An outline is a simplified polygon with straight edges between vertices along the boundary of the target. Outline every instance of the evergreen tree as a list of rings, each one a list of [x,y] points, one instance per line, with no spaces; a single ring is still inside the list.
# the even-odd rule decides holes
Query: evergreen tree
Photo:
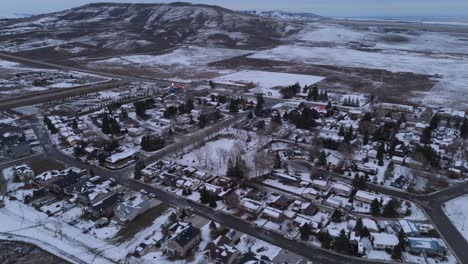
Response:
[[[403,249],[402,248],[399,244],[395,246],[392,250],[392,251],[391,255],[392,259],[397,260],[402,260],[402,253]]]
[[[399,245],[398,243],[398,245],[402,247],[404,250],[404,248],[406,244],[405,235],[402,229],[401,229],[398,234]]]
[[[329,231],[326,231],[320,234],[320,239],[322,248],[326,249],[330,249],[332,244],[332,238],[328,232]]]
[[[141,118],[145,118],[146,116],[146,104],[142,101],[137,101],[139,102],[135,102],[134,104],[136,115]]]
[[[379,162],[379,163],[383,163],[383,161],[385,150],[384,143],[381,143],[378,148],[377,151],[377,156],[376,156]]]
[[[202,204],[206,204],[210,201],[210,197],[209,197],[210,195],[208,191],[207,192],[206,187],[203,187],[200,191],[200,201]]]
[[[210,195],[209,200],[209,206],[212,208],[216,208],[217,206],[216,200],[216,196],[212,195]]]
[[[464,118],[463,122],[460,128],[460,134],[462,138],[467,139],[468,139],[468,122],[466,118]]]
[[[366,179],[358,174],[356,174],[352,181],[353,187],[359,190],[364,189],[366,184]]]
[[[216,230],[217,228],[216,223],[213,221],[211,221],[209,225],[210,230]]]
[[[385,217],[392,218],[397,216],[398,215],[396,206],[397,207],[396,203],[392,198],[384,207],[383,212],[383,216]]]
[[[363,225],[362,218],[358,218],[354,227],[354,231],[360,234],[361,235],[363,227]]]
[[[239,111],[239,107],[237,102],[236,101],[231,99],[229,106],[229,112],[233,113],[237,113]]]
[[[342,124],[339,129],[338,135],[341,136],[345,136],[345,130]]]
[[[376,216],[380,215],[381,206],[378,200],[376,199],[374,199],[371,204],[370,209],[371,214],[374,216]]]
[[[309,236],[311,235],[311,228],[309,224],[306,223],[304,224],[300,227],[300,236],[302,240],[309,240]]]
[[[198,119],[199,121],[198,125],[200,129],[201,128],[204,128],[208,123],[208,118],[205,114],[201,114]]]
[[[338,223],[342,222],[341,217],[342,217],[342,213],[340,209],[335,209],[331,217],[331,221],[337,223]]]
[[[335,243],[335,249],[339,252],[344,252],[348,250],[349,240],[347,235],[344,229],[343,228],[340,232],[339,236],[336,238]]]
[[[319,157],[317,165],[322,166],[326,166],[327,164],[327,160],[326,156],[327,158],[325,151],[322,150]]]
[[[365,225],[362,229],[362,231],[360,235],[363,237],[369,237],[370,235],[370,233],[367,227]]]
[[[438,128],[440,120],[440,116],[437,114],[435,114],[432,118],[430,122],[430,128],[433,130]]]
[[[209,82],[209,86],[214,89],[215,87],[215,85],[213,81],[211,79]]]
[[[421,139],[421,143],[426,144],[431,144],[432,140],[432,131],[430,127],[427,127],[423,129]]]
[[[319,93],[318,95],[318,90],[316,86],[315,85],[312,89],[312,98],[315,102],[316,100],[317,102],[318,98]]]
[[[169,218],[169,221],[173,223],[177,221],[177,216],[174,212],[172,213],[171,214]]]
[[[365,131],[363,137],[363,145],[367,145],[369,142],[369,135],[367,131]]]

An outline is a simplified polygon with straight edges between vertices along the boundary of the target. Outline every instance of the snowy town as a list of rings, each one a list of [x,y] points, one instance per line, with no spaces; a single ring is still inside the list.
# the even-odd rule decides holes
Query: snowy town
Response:
[[[460,264],[468,262],[468,110],[466,102],[466,74],[461,39],[464,35],[460,25],[416,22],[331,19],[312,14],[229,10],[223,7],[185,3],[157,4],[94,3],[64,11],[22,18],[0,18],[0,250],[0,263],[90,263],[147,264],[151,263],[250,264],[412,263],[417,264]],[[431,52],[419,48],[424,43]]]
[[[169,261],[184,260],[212,263],[248,263],[254,259],[275,262],[279,259],[306,261],[302,257],[250,234],[249,230],[254,230],[276,242],[275,236],[280,236],[284,241],[355,258],[414,263],[457,263],[453,253],[421,206],[411,200],[411,195],[423,195],[462,184],[468,172],[465,143],[468,135],[468,123],[464,112],[449,108],[437,108],[381,102],[371,95],[334,93],[319,88],[313,83],[271,87],[276,92],[258,92],[255,84],[239,81],[234,84],[209,80],[201,84],[173,84],[163,87],[140,83],[101,92],[46,102],[40,105],[2,112],[2,161],[25,159],[12,166],[3,166],[2,219],[8,219],[4,229],[16,229],[19,236],[24,229],[17,225],[20,218],[34,226],[35,239],[65,240],[63,248],[91,246],[103,249],[87,256],[111,261],[162,260]],[[238,96],[225,92],[233,89],[242,89]],[[240,225],[248,225],[248,231],[238,230]]]

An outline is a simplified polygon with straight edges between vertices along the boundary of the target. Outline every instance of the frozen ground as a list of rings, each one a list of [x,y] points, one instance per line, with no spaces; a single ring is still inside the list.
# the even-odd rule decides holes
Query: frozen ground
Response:
[[[387,29],[368,26],[367,30],[359,30],[343,26],[318,24],[313,27],[306,29],[297,35],[297,44],[279,46],[272,49],[259,52],[249,56],[251,58],[284,61],[299,62],[311,64],[353,67],[388,70],[394,72],[409,72],[432,75],[438,74],[442,76],[439,83],[427,92],[416,94],[414,100],[433,105],[438,106],[448,103],[457,103],[461,109],[468,109],[468,102],[462,98],[468,97],[468,71],[464,70],[468,68],[468,50],[467,46],[468,34],[458,34],[439,32],[410,31],[404,30],[392,32]]]
[[[219,156],[228,156],[231,152],[236,142],[240,143],[237,139],[233,138],[222,138],[217,140],[208,142],[201,147],[184,155],[177,162],[180,164],[190,166],[199,166],[212,168],[216,169],[219,173],[225,173],[227,166],[227,162],[223,162],[222,158]]]
[[[95,62],[96,63],[114,63],[124,65],[139,64],[149,66],[166,66],[177,65],[184,66],[205,65],[209,63],[228,58],[247,54],[252,52],[245,50],[239,50],[219,48],[210,48],[198,47],[192,46],[194,47],[180,48],[169,53],[161,55],[143,55],[123,56]]]
[[[296,83],[297,82],[302,86],[307,85],[311,85],[315,83],[319,82],[325,78],[323,77],[310,75],[294,74],[275,72],[257,71],[247,70],[243,70],[238,72],[222,76],[212,80],[218,83],[235,84],[237,82],[248,83],[252,83],[256,85],[256,88],[253,89],[253,93],[262,92],[265,94],[276,97],[280,97],[279,89],[271,89],[279,86],[288,86]]]
[[[87,63],[91,67],[100,67],[109,69],[128,68],[133,68],[150,72],[156,70],[158,74],[162,74],[165,78],[178,79],[186,81],[193,79],[206,79],[205,75],[214,76],[218,76],[227,71],[221,71],[208,66],[208,64],[217,61],[248,54],[253,52],[248,50],[231,49],[223,48],[209,48],[203,47],[191,46],[189,47],[179,48],[169,53],[160,55],[137,55],[123,56]]]
[[[467,195],[461,196],[445,203],[443,207],[446,214],[457,229],[468,242],[468,213],[467,215],[468,209],[468,193]]]

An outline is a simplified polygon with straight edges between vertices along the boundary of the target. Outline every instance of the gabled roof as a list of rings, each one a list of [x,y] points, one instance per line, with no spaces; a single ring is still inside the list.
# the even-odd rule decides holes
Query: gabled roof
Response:
[[[172,240],[182,247],[184,247],[201,233],[199,229],[194,227],[190,224],[188,226],[173,237]]]

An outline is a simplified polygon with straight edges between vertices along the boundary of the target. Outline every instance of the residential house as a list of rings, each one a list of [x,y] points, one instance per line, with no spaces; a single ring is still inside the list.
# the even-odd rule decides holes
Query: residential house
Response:
[[[50,184],[49,189],[53,192],[60,194],[58,193],[63,193],[66,188],[77,183],[81,180],[81,177],[87,172],[80,172],[80,173],[70,170],[67,173],[57,180],[54,181]]]
[[[435,239],[431,238],[412,237],[408,237],[408,242],[407,247],[406,247],[408,251],[414,254],[419,254],[424,253],[430,256],[443,256],[444,254],[444,250]]]
[[[415,224],[414,222],[404,219],[402,219],[398,221],[401,227],[401,229],[407,237],[408,236],[419,236],[420,234],[419,230]]]
[[[370,233],[370,235],[374,250],[375,249],[382,250],[389,249],[393,249],[399,242],[398,237],[392,234],[380,233]]]
[[[348,197],[351,195],[352,191],[352,187],[349,185],[341,183],[333,183],[332,186],[332,188],[335,193],[335,194],[343,196]]]
[[[377,199],[379,202],[382,196],[361,190],[360,190],[356,192],[355,197],[354,195],[355,200],[366,203],[370,204],[373,200]]]
[[[247,198],[243,198],[242,200],[241,198],[241,203],[243,206],[245,211],[248,213],[256,216],[257,215],[265,208],[265,204],[261,202]]]
[[[168,241],[164,245],[164,252],[168,255],[172,257],[186,257],[191,250],[200,242],[201,238],[201,233],[200,229],[196,228],[190,223],[178,223],[173,224],[169,229],[172,234]]]
[[[284,216],[283,211],[272,207],[266,207],[262,212],[262,217],[275,222],[281,222]]]
[[[102,200],[97,203],[92,205],[88,210],[88,212],[92,215],[97,218],[107,217],[108,218],[112,217],[114,214],[114,209],[115,207],[121,199],[121,195],[119,193],[115,193],[110,196]]]
[[[236,262],[240,258],[241,254],[237,249],[228,245],[233,241],[224,236],[220,236],[215,242],[209,242],[206,246],[203,252],[205,258],[209,263],[218,264],[232,264]]]
[[[270,202],[269,205],[275,208],[282,210],[286,209],[289,205],[290,203],[289,199],[286,196],[280,195],[275,197],[273,201]]]

